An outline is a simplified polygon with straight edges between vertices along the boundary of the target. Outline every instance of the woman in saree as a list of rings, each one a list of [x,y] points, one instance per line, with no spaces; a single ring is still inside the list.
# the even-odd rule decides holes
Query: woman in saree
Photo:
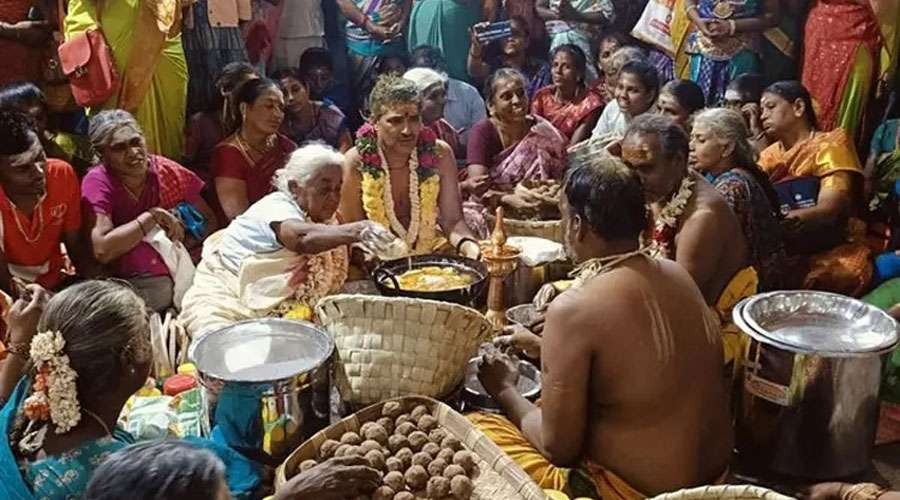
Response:
[[[223,221],[230,221],[242,213],[251,205],[272,191],[272,179],[276,170],[283,166],[291,152],[296,149],[296,144],[278,132],[284,119],[284,99],[278,83],[268,79],[250,79],[234,92],[232,109],[239,122],[229,131],[229,136],[215,148],[211,162],[211,171],[215,186],[217,202]]]
[[[484,45],[479,41],[474,30],[471,30],[471,40],[467,65],[469,74],[474,84],[480,88],[493,71],[503,67],[517,69],[525,75],[529,82],[527,92],[530,100],[539,90],[552,83],[550,68],[546,61],[536,58],[529,54],[531,39],[529,35],[527,22],[522,17],[511,17],[510,21],[510,37]]]
[[[27,295],[14,304],[11,313],[11,336],[0,373],[0,398],[4,403],[0,415],[0,425],[4,438],[0,444],[0,497],[12,500],[64,500],[95,497],[84,493],[95,471],[114,453],[134,443],[134,437],[118,426],[118,419],[127,400],[146,383],[153,359],[146,305],[134,291],[122,282],[93,280],[77,284],[49,297],[38,285],[29,285]],[[234,450],[204,439],[188,438],[189,443],[212,452],[227,465],[229,475],[238,478],[228,486],[234,495],[249,495],[261,482],[259,468]]]
[[[234,127],[233,123],[235,119],[232,115],[232,93],[246,81],[259,77],[255,69],[249,63],[241,62],[227,64],[215,81],[215,87],[217,91],[213,104],[207,109],[193,115],[189,120],[182,163],[201,177],[208,189],[212,187],[212,180],[210,170],[210,163],[215,147],[226,138],[227,131]]]
[[[438,139],[448,144],[453,152],[455,157],[459,158],[463,156],[459,135],[453,126],[444,119],[448,80],[445,75],[429,68],[412,68],[404,74],[403,78],[414,82],[418,90],[421,104],[421,118],[423,127],[428,128],[435,134]]]
[[[575,145],[590,137],[605,104],[603,96],[585,83],[587,58],[580,48],[574,45],[562,45],[555,48],[551,56],[552,66],[551,72],[553,84],[540,90],[534,97],[531,106],[531,113],[546,119],[569,139],[569,145]]]
[[[370,220],[386,228],[406,243],[410,253],[415,255],[428,254],[454,249],[465,257],[476,258],[481,249],[463,217],[458,181],[458,171],[452,150],[429,129],[422,126],[421,102],[416,84],[409,80],[386,75],[379,79],[370,96],[371,115],[369,121],[358,131],[356,146],[347,153],[344,169],[344,182],[339,213],[346,222]]]
[[[214,228],[216,222],[211,209],[199,195],[204,184],[195,174],[165,157],[149,154],[143,134],[133,116],[123,110],[106,110],[92,118],[90,134],[92,144],[101,156],[102,163],[91,169],[82,181],[82,201],[86,211],[86,227],[90,235],[94,256],[101,264],[108,265],[111,275],[129,281],[154,311],[163,311],[177,302],[189,284],[184,282],[163,256],[166,249],[185,239],[185,227],[170,210],[186,201],[204,216],[208,228]],[[194,244],[205,235],[195,235]],[[164,231],[164,238],[157,229]]]
[[[285,117],[279,132],[297,144],[301,144],[313,141],[321,141],[342,152],[349,150],[352,146],[352,139],[345,115],[335,105],[312,100],[308,83],[302,79],[299,70],[292,68],[277,71],[271,76],[280,83],[285,102]]]
[[[690,54],[690,78],[703,88],[708,103],[717,103],[723,98],[728,83],[737,76],[745,73],[758,72],[759,58],[754,46],[753,36],[777,25],[779,18],[779,0],[749,0],[741,2],[734,2],[727,0],[686,0],[683,5],[686,13],[696,30],[688,36],[686,52]]]
[[[749,140],[750,134],[739,111],[722,108],[715,108],[700,112],[693,120],[689,160],[692,167],[705,175],[724,198],[739,219],[749,247],[749,262],[756,269],[759,279],[758,292],[780,289],[786,254],[780,225],[781,217],[778,196],[766,175],[756,164],[757,155]]]
[[[162,0],[126,0],[116,1],[94,0],[69,0],[65,23],[65,35],[67,40],[87,30],[101,29],[110,48],[121,80],[121,90],[99,109],[123,109],[133,114],[145,133],[148,148],[152,153],[176,159],[183,150],[188,73],[180,32],[181,22],[181,3]]]
[[[387,232],[375,230],[369,221],[341,223],[336,216],[341,191],[344,156],[326,145],[309,144],[292,153],[286,165],[277,171],[274,180],[276,190],[255,203],[220,232],[213,235],[204,243],[203,258],[196,271],[193,284],[185,295],[180,319],[194,338],[239,321],[273,315],[287,315],[292,318],[309,320],[319,299],[339,291],[348,277],[348,245],[371,240],[371,236]]]
[[[485,210],[499,205],[518,210],[536,209],[537,201],[514,192],[515,186],[525,180],[560,180],[566,165],[566,149],[568,141],[552,124],[543,118],[528,114],[528,100],[525,91],[526,82],[524,76],[516,70],[505,68],[495,72],[488,81],[485,88],[490,116],[473,127],[468,146],[467,165],[467,178],[463,183],[463,189],[470,194],[463,210],[468,224],[480,237],[486,237],[489,231],[485,218]]]
[[[817,106],[817,118],[822,131],[842,127],[854,142],[861,134],[867,107],[880,78],[886,80],[895,74],[897,59],[897,31],[900,24],[900,6],[895,2],[875,0],[813,0],[805,25],[802,82],[809,90]],[[824,73],[821,68],[832,68]]]
[[[761,153],[759,162],[778,192],[783,212],[787,213],[783,225],[788,254],[796,258],[797,270],[789,275],[801,277],[803,282],[792,285],[841,293],[848,295],[859,295],[867,288],[872,275],[872,267],[869,259],[871,251],[860,241],[865,225],[852,217],[862,192],[862,168],[851,141],[843,129],[823,133],[818,129],[810,94],[798,81],[786,81],[773,84],[764,91],[761,102],[763,129],[775,142]]]
[[[469,52],[470,38],[469,34],[470,28],[482,19],[482,2],[475,0],[419,0],[414,2],[410,16],[408,36],[408,48],[410,52],[422,45],[434,46],[442,51],[447,64],[447,72],[450,78],[470,82],[470,76],[467,70],[467,59]]]

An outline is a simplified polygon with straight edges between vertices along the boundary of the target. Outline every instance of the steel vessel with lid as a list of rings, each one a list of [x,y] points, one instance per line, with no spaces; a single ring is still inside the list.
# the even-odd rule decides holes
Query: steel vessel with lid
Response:
[[[862,472],[869,466],[879,411],[879,391],[885,355],[897,346],[897,323],[885,312],[855,299],[832,293],[813,291],[777,291],[753,296],[739,303],[732,311],[734,321],[750,338],[742,360],[740,397],[737,406],[736,445],[742,462],[752,467],[791,476],[814,479],[843,478]]]
[[[334,348],[333,341],[326,331],[311,323],[272,318],[239,322],[200,337],[191,346],[189,356],[196,366],[201,387],[206,430],[222,438],[232,447],[253,458],[273,464],[279,463],[309,436],[327,424],[330,361]]]

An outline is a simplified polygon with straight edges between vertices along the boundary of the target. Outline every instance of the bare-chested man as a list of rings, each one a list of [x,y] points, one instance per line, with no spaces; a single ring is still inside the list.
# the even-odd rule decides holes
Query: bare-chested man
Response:
[[[749,266],[748,246],[740,222],[718,191],[700,175],[688,169],[689,139],[683,129],[667,116],[645,115],[635,120],[629,128],[622,143],[622,156],[625,163],[639,174],[643,184],[646,200],[650,205],[654,219],[653,242],[660,256],[674,260],[688,271],[702,292],[707,304],[715,308],[723,325],[726,346],[725,353],[726,361],[732,361],[740,351],[740,333],[731,322],[731,310],[739,300],[756,293],[758,280],[755,270]]]
[[[486,354],[478,376],[486,389],[502,407],[508,419],[495,415],[473,414],[469,418],[545,488],[562,489],[574,496],[600,496],[605,499],[637,498],[715,482],[727,468],[731,454],[732,436],[725,384],[721,375],[722,346],[717,324],[691,276],[672,261],[652,259],[638,244],[647,222],[644,196],[639,178],[619,160],[607,155],[593,155],[586,164],[570,167],[561,202],[566,252],[581,265],[573,286],[550,303],[544,326],[541,353],[543,385],[540,408],[523,398],[515,389],[517,373],[507,354]]]

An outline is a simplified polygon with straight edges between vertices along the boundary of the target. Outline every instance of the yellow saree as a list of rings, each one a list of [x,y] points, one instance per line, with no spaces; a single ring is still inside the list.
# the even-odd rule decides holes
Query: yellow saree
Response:
[[[144,132],[150,152],[175,159],[181,154],[184,134],[186,95],[188,73],[179,31],[182,5],[180,0],[117,0],[102,2],[101,17],[102,30],[111,49],[122,81],[121,91],[101,108],[121,108],[133,113]],[[65,20],[66,39],[97,26],[96,0],[69,0],[69,13]]]

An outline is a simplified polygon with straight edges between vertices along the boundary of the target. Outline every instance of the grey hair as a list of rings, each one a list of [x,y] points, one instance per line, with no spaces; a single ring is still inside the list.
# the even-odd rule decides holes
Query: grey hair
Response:
[[[415,83],[419,93],[420,98],[424,97],[424,93],[430,88],[439,83],[446,87],[448,80],[447,76],[429,68],[419,67],[408,70],[402,77]]]
[[[636,61],[645,61],[647,57],[647,52],[637,46],[625,46],[620,48],[612,55],[610,64],[615,68],[617,73],[621,70],[622,67],[628,63]]]
[[[314,142],[302,146],[291,154],[285,166],[275,172],[273,183],[278,190],[290,196],[289,182],[294,181],[303,186],[323,168],[332,165],[342,166],[344,161],[344,155],[324,143]]]
[[[707,128],[715,139],[722,143],[734,143],[734,151],[735,165],[748,168],[756,166],[758,155],[749,141],[750,134],[742,114],[735,110],[724,108],[710,108],[702,111],[695,115],[693,121],[694,127],[703,126]]]
[[[95,149],[99,150],[109,145],[112,138],[116,131],[124,127],[130,127],[134,129],[139,133],[143,135],[142,130],[133,115],[124,110],[117,109],[103,111],[90,118],[89,134],[90,142]]]

